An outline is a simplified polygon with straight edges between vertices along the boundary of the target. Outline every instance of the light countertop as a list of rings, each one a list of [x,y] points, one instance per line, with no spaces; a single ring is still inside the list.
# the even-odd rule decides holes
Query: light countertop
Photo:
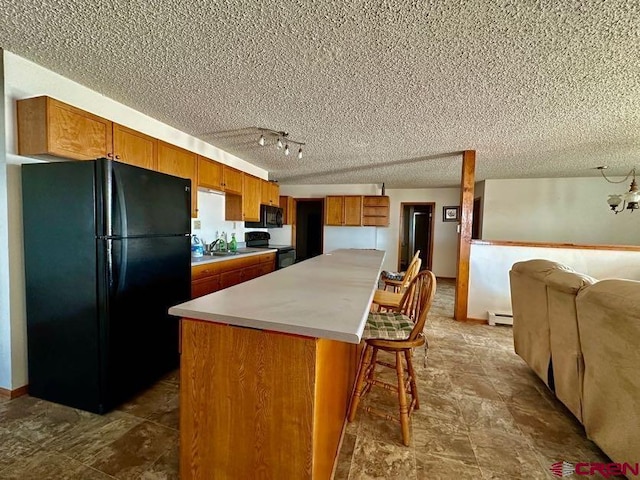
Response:
[[[352,343],[359,343],[367,318],[371,301],[376,288],[384,256],[384,251],[373,250],[340,249],[251,280],[224,290],[201,297],[170,308],[169,313],[177,316],[258,329],[336,340]]]
[[[277,252],[277,249],[263,248],[239,248],[236,255],[223,255],[219,256],[215,255],[204,255],[201,257],[191,257],[191,266],[230,260],[237,258],[245,257],[267,253]]]

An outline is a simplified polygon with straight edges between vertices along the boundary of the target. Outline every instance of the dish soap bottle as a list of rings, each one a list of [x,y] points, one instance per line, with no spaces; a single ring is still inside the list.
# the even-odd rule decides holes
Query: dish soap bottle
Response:
[[[235,237],[235,233],[232,233],[231,235],[231,239],[229,243],[229,251],[232,252],[236,252],[237,250],[237,241]]]
[[[226,234],[223,231],[220,235],[218,244],[219,246],[219,250],[222,252],[226,252],[227,250]]]

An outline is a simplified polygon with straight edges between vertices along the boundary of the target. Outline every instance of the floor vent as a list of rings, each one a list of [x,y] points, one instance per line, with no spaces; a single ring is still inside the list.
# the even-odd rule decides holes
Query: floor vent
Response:
[[[488,321],[489,325],[494,326],[497,324],[513,325],[513,315],[509,313],[493,312],[489,311],[488,314],[489,318]]]

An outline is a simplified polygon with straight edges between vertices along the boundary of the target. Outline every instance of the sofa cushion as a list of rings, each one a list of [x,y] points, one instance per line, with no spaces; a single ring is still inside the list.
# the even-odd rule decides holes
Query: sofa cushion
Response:
[[[535,259],[515,263],[509,273],[510,279],[513,322],[514,347],[516,352],[536,373],[549,387],[554,388],[549,374],[551,361],[550,335],[547,302],[547,288],[544,280],[546,276],[555,271],[574,271],[569,267],[553,261],[541,259]]]
[[[583,387],[583,421],[587,434],[614,462],[621,463],[625,462],[634,463],[640,460],[640,376],[640,349],[638,345],[640,337],[640,281],[610,279],[600,281],[579,291],[576,300],[580,340],[585,367]]]
[[[582,422],[582,390],[584,370],[577,320],[576,305],[576,294],[583,288],[595,283],[597,279],[575,272],[559,270],[550,273],[544,278],[547,288],[547,297],[550,334],[550,342],[555,393],[559,400],[575,415],[578,420]]]
[[[598,280],[588,275],[562,270],[558,271],[553,271],[544,277],[544,280],[547,286],[559,291],[575,295],[582,288],[594,284]]]

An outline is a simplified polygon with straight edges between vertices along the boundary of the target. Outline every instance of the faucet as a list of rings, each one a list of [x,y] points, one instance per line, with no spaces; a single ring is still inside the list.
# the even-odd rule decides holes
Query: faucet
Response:
[[[213,252],[220,239],[219,238],[207,245],[207,253],[209,253]]]

